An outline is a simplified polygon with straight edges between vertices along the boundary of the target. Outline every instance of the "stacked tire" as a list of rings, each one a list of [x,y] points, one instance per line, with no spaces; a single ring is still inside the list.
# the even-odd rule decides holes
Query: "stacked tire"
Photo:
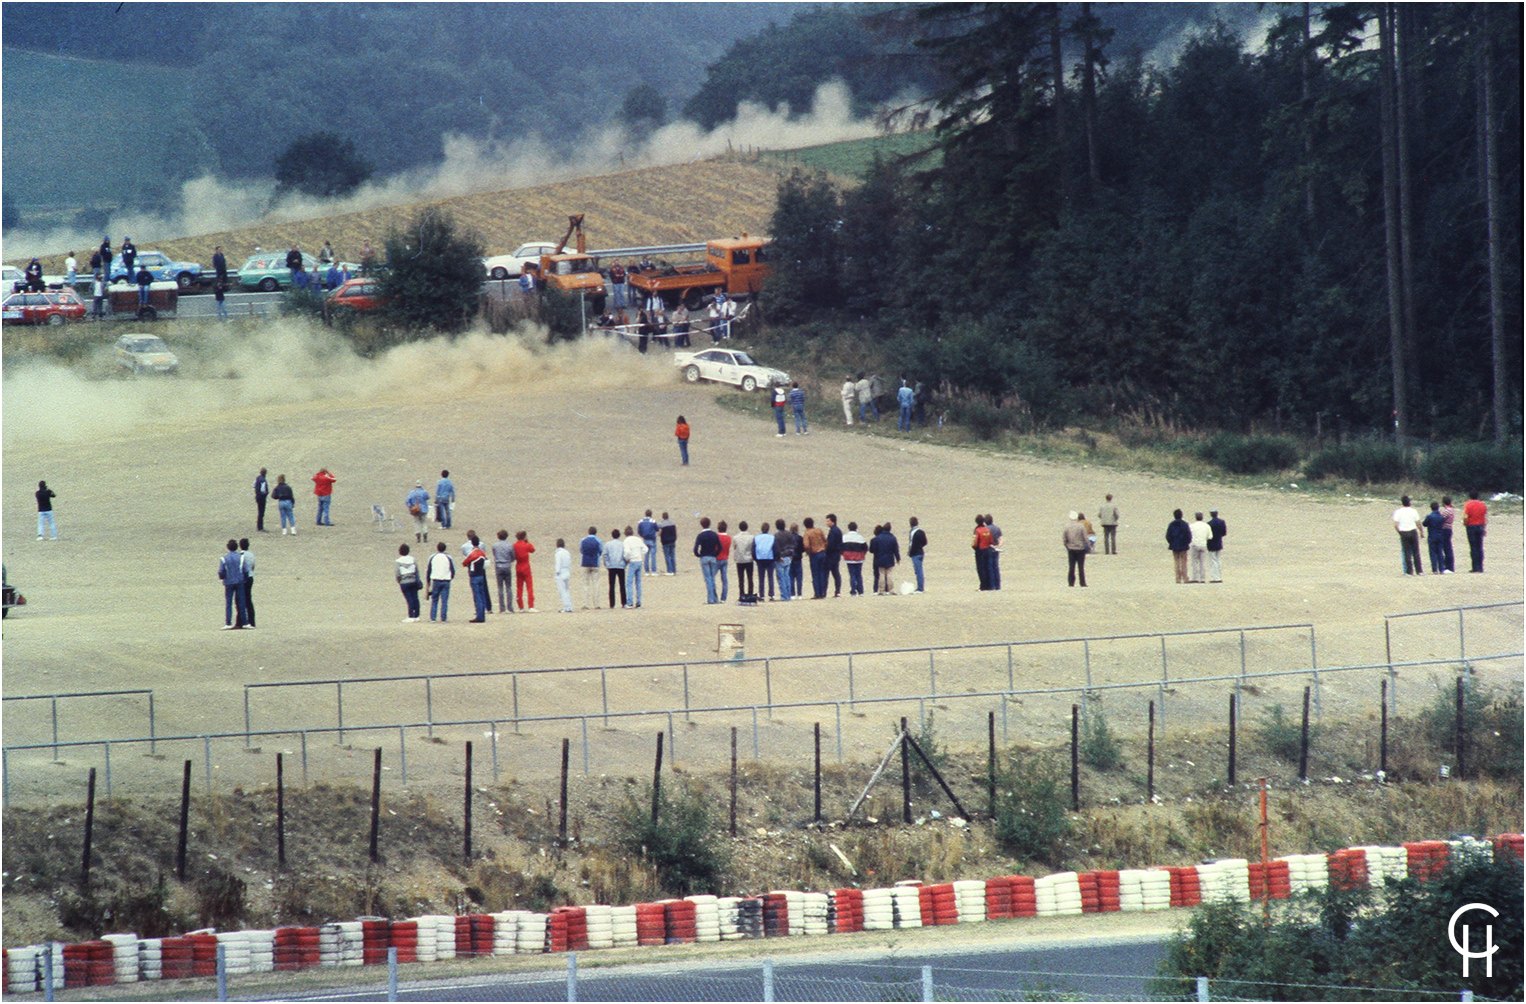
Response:
[[[545,950],[552,953],[561,953],[569,950],[568,931],[568,919],[565,913],[558,909],[553,911],[548,915],[545,938]]]
[[[763,915],[764,903],[761,898],[753,897],[746,897],[738,900],[738,930],[742,937],[750,939],[760,939],[766,936]]]
[[[673,900],[665,902],[666,936],[666,944],[688,944],[695,943],[698,936],[695,904],[687,900]]]
[[[629,948],[638,946],[639,925],[636,905],[611,907],[611,927],[613,948]]]
[[[763,922],[764,936],[768,938],[789,936],[791,932],[787,896],[782,892],[770,892],[761,897],[763,901]]]
[[[918,928],[923,926],[920,904],[920,882],[905,881],[897,883],[893,890],[894,922],[896,928]]]
[[[193,974],[199,977],[216,975],[218,938],[211,930],[192,931],[187,937],[191,942],[193,950]]]
[[[590,950],[612,949],[615,945],[613,927],[612,907],[605,905],[589,905],[584,908],[586,942]]]
[[[1037,917],[1037,896],[1036,881],[1033,877],[1020,875],[1008,876],[1011,891],[1012,909],[1012,916],[1017,918]]]
[[[1171,907],[1184,907],[1200,905],[1202,901],[1202,887],[1198,868],[1194,866],[1168,868],[1171,886],[1170,903]]]
[[[411,924],[415,935],[415,960],[422,963],[432,963],[438,961],[438,928],[433,916],[420,916],[409,919],[406,923]]]
[[[140,977],[140,964],[138,943],[139,939],[135,933],[115,933],[103,935],[101,940],[105,941],[113,946],[113,964],[114,968],[113,983],[127,983],[138,982]]]
[[[862,929],[867,931],[890,930],[895,927],[894,916],[894,890],[887,888],[862,890],[862,910],[863,924]]]
[[[1275,899],[1287,899],[1291,894],[1290,866],[1287,861],[1276,860],[1265,863],[1253,862],[1248,865],[1249,894],[1252,900]]]
[[[858,889],[842,888],[833,891],[832,896],[834,912],[835,933],[850,933],[864,930],[864,892]]]
[[[666,915],[665,906],[661,903],[641,903],[636,905],[637,945],[644,947],[652,947],[666,944]]]
[[[1437,840],[1424,841],[1408,842],[1403,845],[1406,852],[1406,865],[1408,874],[1420,881],[1428,881],[1445,871],[1448,854],[1447,841]]]
[[[517,926],[516,939],[516,954],[540,954],[546,952],[549,935],[549,915],[534,912],[521,915]]]
[[[37,946],[26,946],[5,950],[5,976],[4,985],[8,993],[33,993],[39,989],[42,969],[42,953],[46,950]]]
[[[1493,843],[1497,853],[1503,852],[1512,854],[1519,859],[1526,858],[1526,834],[1516,833],[1512,834],[1500,834],[1493,838]]]
[[[413,920],[391,922],[389,929],[389,947],[396,949],[397,961],[401,964],[419,962],[418,949],[419,943],[418,922]]]
[[[361,926],[362,965],[378,965],[387,963],[388,950],[391,946],[391,926],[388,920],[381,918],[362,918]]]
[[[952,884],[941,883],[932,885],[924,885],[918,888],[919,908],[919,917],[923,926],[938,926],[953,925],[959,922],[958,904]]]
[[[1096,874],[1092,872],[1077,873],[1077,883],[1080,889],[1082,913],[1100,913],[1100,904]]]
[[[247,930],[234,932],[219,932],[216,937],[224,955],[224,972],[230,976],[243,976],[252,972],[252,953]]]
[[[189,937],[167,937],[160,939],[161,974],[163,979],[168,980],[190,978],[195,975],[195,945]]]
[[[1083,913],[1083,896],[1078,874],[1074,872],[1062,872],[1041,877],[1035,880],[1035,896],[1036,912],[1038,916],[1079,915]]]
[[[247,932],[249,945],[251,971],[257,973],[274,971],[274,929],[255,929]]]
[[[720,909],[718,897],[711,895],[695,895],[687,898],[694,906],[695,939],[701,943],[712,943],[721,941]]]
[[[987,918],[986,903],[986,882],[982,880],[960,880],[952,883],[958,912],[958,919],[960,923],[984,922]]]
[[[1329,884],[1336,889],[1348,890],[1362,888],[1369,885],[1368,871],[1365,852],[1357,848],[1345,848],[1328,855]]]
[[[459,915],[452,918],[452,925],[455,953],[456,957],[463,958],[473,957],[474,953],[472,945],[471,926],[470,916],[463,916]]]
[[[1120,873],[1116,870],[1099,870],[1094,872],[1097,884],[1099,912],[1118,912],[1121,908],[1120,896],[1121,888]]]

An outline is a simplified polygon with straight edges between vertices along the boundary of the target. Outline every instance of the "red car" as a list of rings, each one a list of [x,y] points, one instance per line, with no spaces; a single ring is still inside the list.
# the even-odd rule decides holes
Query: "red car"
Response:
[[[354,278],[345,282],[329,294],[329,303],[332,308],[346,307],[359,312],[366,312],[374,310],[384,305],[385,299],[378,294],[378,284],[374,278]]]
[[[58,291],[14,293],[5,297],[0,306],[3,310],[0,314],[4,324],[35,324],[62,325],[67,321],[78,320],[86,317],[87,309],[82,300],[72,291],[62,290]]]

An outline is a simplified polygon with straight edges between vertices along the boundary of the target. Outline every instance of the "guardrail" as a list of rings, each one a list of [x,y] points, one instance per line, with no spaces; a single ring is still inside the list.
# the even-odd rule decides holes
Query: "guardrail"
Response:
[[[929,684],[925,699],[954,695],[938,695],[936,653],[1005,649],[1008,692],[1014,692],[1013,649],[1043,645],[1081,645],[1087,688],[1092,687],[1091,647],[1092,643],[1159,638],[1161,655],[1162,720],[1164,724],[1164,688],[1177,681],[1169,680],[1168,638],[1238,634],[1241,677],[1246,671],[1246,634],[1253,632],[1307,630],[1309,634],[1310,668],[1314,673],[1316,715],[1320,714],[1318,696],[1319,673],[1314,624],[1302,623],[1079,637],[908,648],[896,648],[737,659],[482,671],[253,683],[244,683],[245,736],[252,735],[251,691],[266,689],[334,687],[336,696],[336,727],[341,745],[346,727],[344,720],[344,687],[369,684],[423,681],[427,724],[433,725],[433,688],[435,681],[510,677],[512,690],[513,714],[508,720],[522,720],[519,699],[519,676],[599,672],[601,685],[601,714],[605,722],[619,714],[609,711],[608,673],[612,671],[682,670],[685,715],[691,714],[689,668],[717,666],[733,670],[740,666],[762,662],[766,700],[761,706],[770,709],[794,705],[776,704],[773,699],[772,667],[775,662],[833,659],[846,659],[847,704],[851,707],[866,702],[855,693],[854,657],[927,653]]]
[[[58,702],[64,699],[143,695],[148,697],[149,737],[151,754],[155,740],[155,717],[154,694],[153,689],[132,689],[125,690],[82,692],[40,695],[7,695],[0,699],[4,702],[20,702],[46,700],[51,703],[52,735],[53,739],[52,746],[56,752],[59,745]]]
[[[300,736],[303,783],[307,783],[309,736],[336,734],[338,743],[343,746],[343,732],[398,733],[402,783],[407,783],[406,731],[441,728],[488,727],[494,779],[499,777],[498,724],[512,722],[517,735],[523,723],[580,723],[584,775],[590,774],[589,720],[667,718],[668,756],[675,767],[678,762],[678,734],[673,725],[677,715],[749,713],[752,719],[754,760],[760,759],[760,711],[832,707],[835,715],[835,737],[838,764],[844,763],[842,710],[847,700],[813,700],[774,703],[770,705],[738,704],[639,711],[500,717],[477,717],[445,721],[427,720],[332,728],[290,729],[194,734],[113,740],[85,740],[59,743],[63,748],[104,748],[106,795],[111,795],[111,748],[137,744],[202,741],[205,754],[205,786],[212,793],[211,740],[243,739],[246,745],[255,737]],[[1237,703],[1241,686],[1255,681],[1309,675],[1316,687],[1319,674],[1340,674],[1380,670],[1392,681],[1396,669],[1456,664],[1455,659],[1431,659],[1408,662],[1236,673],[1094,685],[1088,683],[1062,687],[992,690],[936,695],[938,702],[1000,698],[1003,742],[1010,741],[1006,709],[1010,698],[1075,695],[1081,704],[1105,692],[1155,689],[1163,710],[1167,688],[1228,681],[1234,683]],[[4,805],[10,805],[10,754],[54,747],[51,743],[6,746],[0,750],[0,768],[3,772]],[[919,717],[925,725],[928,695],[910,694],[857,699],[857,705],[919,704]],[[1477,662],[1526,658],[1526,652],[1518,651],[1474,657]],[[1165,720],[1161,713],[1157,741],[1164,740]]]

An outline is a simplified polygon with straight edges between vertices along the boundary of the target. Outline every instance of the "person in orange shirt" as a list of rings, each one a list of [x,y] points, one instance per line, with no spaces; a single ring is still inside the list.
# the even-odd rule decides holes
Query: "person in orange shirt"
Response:
[[[519,607],[522,612],[538,612],[535,607],[533,581],[529,558],[536,549],[527,539],[527,532],[522,530],[516,533],[516,540],[514,545],[516,584]],[[528,589],[528,603],[526,603],[526,593]]]
[[[1487,505],[1479,499],[1479,493],[1474,491],[1469,493],[1469,501],[1465,503],[1463,510],[1464,525],[1470,552],[1470,572],[1482,574],[1484,562],[1484,538],[1486,534],[1487,516]]]
[[[690,436],[690,428],[684,416],[678,415],[675,433],[679,447],[683,466],[689,465],[688,444]]]
[[[977,514],[975,518],[975,528],[972,543],[979,586],[980,591],[986,591],[991,589],[989,566],[989,556],[992,543],[992,535],[986,524],[985,515]]]

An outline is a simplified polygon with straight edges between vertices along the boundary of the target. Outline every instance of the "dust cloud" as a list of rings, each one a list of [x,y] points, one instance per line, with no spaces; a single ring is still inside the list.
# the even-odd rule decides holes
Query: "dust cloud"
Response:
[[[324,401],[340,405],[390,399],[417,400],[421,387],[450,387],[455,395],[477,388],[516,388],[519,394],[560,390],[655,386],[674,380],[674,370],[666,356],[640,357],[624,341],[594,337],[547,346],[544,329],[530,325],[502,337],[479,329],[452,340],[443,336],[398,346],[370,359],[356,355],[345,340],[319,325],[289,319],[246,334],[215,332],[170,342],[182,362],[178,376],[129,378],[118,376],[110,348],[104,346],[87,362],[73,368],[51,360],[19,364],[8,360],[0,397],[4,446],[123,436],[164,425],[207,420],[244,408]]]
[[[437,166],[409,171],[363,185],[349,197],[322,199],[291,193],[274,202],[274,181],[242,182],[203,176],[182,185],[180,211],[167,216],[128,211],[111,216],[104,233],[132,235],[140,247],[149,248],[158,240],[234,230],[260,223],[292,222],[477,193],[533,186],[635,168],[674,165],[747,149],[783,150],[875,136],[880,131],[872,118],[853,118],[850,90],[836,80],[818,88],[810,111],[793,119],[788,105],[775,110],[743,102],[735,119],[708,131],[689,121],[677,121],[645,135],[633,136],[622,126],[606,126],[572,144],[573,155],[559,154],[537,134],[509,141],[484,140],[456,134],[443,136],[444,160]],[[4,254],[7,261],[83,248],[84,256],[100,242],[101,233],[69,230],[31,231],[18,229],[6,234]]]

